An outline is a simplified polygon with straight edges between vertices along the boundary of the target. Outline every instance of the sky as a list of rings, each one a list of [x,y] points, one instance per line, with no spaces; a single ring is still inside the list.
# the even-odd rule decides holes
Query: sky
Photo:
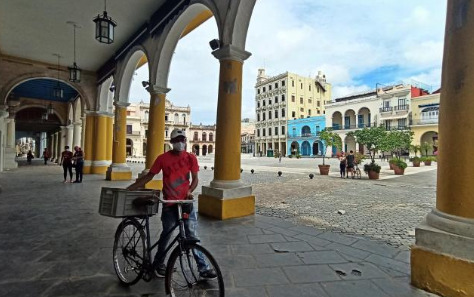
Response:
[[[388,85],[392,83],[420,83],[431,92],[440,88],[446,12],[446,0],[360,0],[356,1],[344,0],[257,0],[249,26],[245,50],[253,54],[244,63],[242,99],[242,118],[255,119],[255,86],[258,68],[264,68],[268,76],[275,76],[286,71],[315,78],[318,71],[322,71],[333,88],[332,99],[356,93],[375,89],[376,84]],[[191,124],[215,124],[216,118],[219,70],[219,62],[211,53],[209,41],[218,37],[216,21],[212,18],[178,42],[171,64],[168,86],[171,90],[166,96],[175,106],[191,106]],[[142,67],[136,71],[130,91],[130,102],[149,101],[149,95],[140,83],[148,78],[148,67]]]

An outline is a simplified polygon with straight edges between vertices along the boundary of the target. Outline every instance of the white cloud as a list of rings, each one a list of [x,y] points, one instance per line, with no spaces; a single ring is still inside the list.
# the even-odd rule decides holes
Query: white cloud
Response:
[[[244,64],[242,107],[242,117],[255,118],[255,93],[254,88],[258,68],[265,67],[267,74],[276,75],[287,71],[313,77],[319,69],[326,74],[328,80],[333,86],[333,98],[373,88],[372,78],[378,82],[394,81],[411,78],[433,85],[439,84],[446,8],[446,0],[407,0],[376,2],[367,0],[353,1],[347,0],[333,1],[311,0],[258,0],[255,6],[248,32],[246,50],[253,54]],[[208,42],[217,37],[216,22],[211,19],[191,33],[178,43],[170,70],[168,98],[176,105],[191,106],[193,123],[214,124],[217,105],[219,61],[212,56]],[[134,82],[138,87],[132,87],[131,98],[149,97],[140,84],[143,79],[139,71]]]

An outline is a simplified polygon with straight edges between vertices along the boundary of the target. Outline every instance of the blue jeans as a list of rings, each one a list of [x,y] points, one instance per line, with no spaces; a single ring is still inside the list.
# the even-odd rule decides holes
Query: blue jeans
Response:
[[[156,265],[164,264],[165,256],[166,256],[164,252],[170,240],[171,234],[167,234],[177,225],[178,219],[178,209],[176,205],[171,206],[163,206],[161,218],[163,230],[162,231],[158,243],[158,249],[154,259],[153,265],[156,267]],[[185,233],[187,238],[198,238],[196,230],[197,226],[197,215],[194,207],[189,215],[189,219],[184,220],[184,225]],[[193,251],[194,257],[200,272],[210,269],[204,258],[201,252]]]

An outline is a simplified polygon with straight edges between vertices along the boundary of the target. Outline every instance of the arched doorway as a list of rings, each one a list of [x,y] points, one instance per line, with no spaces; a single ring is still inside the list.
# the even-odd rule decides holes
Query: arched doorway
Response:
[[[301,136],[303,137],[307,137],[311,135],[311,130],[309,126],[303,126],[301,132]]]
[[[291,147],[291,155],[298,155],[296,154],[300,153],[300,148],[298,142],[294,141],[291,144],[290,149]]]
[[[203,145],[202,150],[202,156],[206,156],[207,154],[207,145]]]
[[[199,149],[199,145],[195,145],[194,144],[192,152],[193,151],[198,157],[200,154]]]
[[[318,155],[322,155],[323,153],[323,147],[321,142],[317,141],[316,140],[313,144],[312,154],[315,156]]]
[[[308,141],[303,141],[301,147],[301,155],[304,156],[310,156],[311,152],[311,147]]]
[[[351,151],[351,150],[355,152],[356,150],[356,143],[354,137],[349,135],[350,136],[346,136],[345,141],[344,151],[347,152]]]
[[[126,156],[128,157],[133,156],[133,141],[131,139],[127,138],[126,141]]]
[[[420,144],[423,148],[425,144],[427,146],[422,150],[421,154],[424,155],[433,155],[438,149],[438,133],[434,131],[428,131],[423,134],[420,139]]]
[[[210,145],[208,147],[208,153],[211,154],[213,153],[213,147],[214,146]],[[210,134],[210,139],[212,136],[212,134]]]

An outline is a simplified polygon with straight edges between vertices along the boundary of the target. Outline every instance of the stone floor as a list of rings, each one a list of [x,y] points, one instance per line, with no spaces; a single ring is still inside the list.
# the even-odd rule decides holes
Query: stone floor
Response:
[[[101,216],[97,213],[101,187],[124,187],[131,182],[107,182],[102,175],[86,175],[82,184],[62,184],[62,168],[51,164],[47,166],[36,163],[30,166],[21,166],[17,169],[0,173],[0,184],[3,189],[0,195],[0,260],[0,296],[164,296],[163,280],[155,279],[149,283],[142,281],[128,289],[119,285],[112,264],[112,250],[114,231],[121,220]],[[280,218],[261,215],[224,221],[214,221],[201,216],[199,232],[202,242],[216,257],[225,277],[226,296],[320,296],[324,297],[391,296],[436,296],[409,286],[410,273],[409,250],[370,240],[366,236],[344,234],[316,226],[307,226]],[[159,221],[157,217],[152,227],[153,237],[159,234]]]

